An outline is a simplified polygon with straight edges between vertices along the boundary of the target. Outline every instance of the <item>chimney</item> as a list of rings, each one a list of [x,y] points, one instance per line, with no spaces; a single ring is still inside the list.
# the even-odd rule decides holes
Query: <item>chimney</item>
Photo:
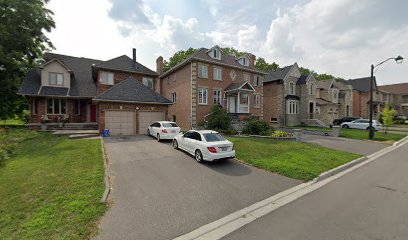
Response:
[[[256,56],[252,54],[249,54],[249,67],[254,67],[255,66]]]
[[[161,75],[163,74],[163,70],[164,66],[163,58],[164,57],[160,56],[156,59],[156,70],[157,74]]]
[[[131,49],[133,50],[133,65],[135,69],[137,68],[136,59],[136,48]]]

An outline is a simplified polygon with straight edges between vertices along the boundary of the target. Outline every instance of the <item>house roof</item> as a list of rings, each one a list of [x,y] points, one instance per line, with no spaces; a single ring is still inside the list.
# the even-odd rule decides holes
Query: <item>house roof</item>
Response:
[[[400,84],[395,84],[379,86],[377,87],[382,91],[383,91],[394,94],[408,94],[408,83],[398,83]]]
[[[306,84],[307,80],[309,76],[310,75],[301,75],[297,82],[297,85],[301,85]]]
[[[23,80],[21,85],[17,93],[19,94],[32,95],[37,95],[41,86],[41,70],[37,69],[32,69],[28,71],[24,79]]]
[[[252,85],[248,82],[241,82],[239,83],[233,83],[228,86],[224,91],[231,91],[243,89],[246,90],[255,91],[255,90]]]
[[[211,58],[207,53],[210,50],[218,46],[214,46],[213,48],[209,49],[205,48],[201,48],[195,51],[192,55],[188,57],[183,61],[164,73],[164,74],[159,77],[162,78],[175,71],[191,61],[195,60],[218,64],[221,65],[228,66],[239,69],[246,70],[250,72],[254,72],[260,74],[267,74],[264,72],[259,70],[254,67],[244,66],[239,63],[237,57],[222,52],[221,56],[221,60]]]
[[[95,65],[94,67],[98,68],[123,71],[140,73],[146,75],[148,75],[157,76],[158,74],[141,64],[137,62],[136,63],[129,57],[125,55],[123,55],[112,59]]]
[[[316,104],[319,105],[326,105],[330,104],[334,105],[338,103],[334,103],[321,98],[317,98],[316,100]]]
[[[69,89],[70,88],[60,87],[46,86],[42,86],[40,90],[39,95],[44,96],[67,96]]]
[[[97,96],[94,100],[105,101],[112,101],[133,102],[141,103],[160,104],[172,104],[172,102],[154,91],[146,86],[142,83],[130,76],[129,78],[113,86],[101,94]]]
[[[277,69],[274,71],[272,71],[268,72],[267,76],[265,77],[263,82],[265,83],[270,82],[281,80],[283,80],[292,68],[294,66],[292,65],[288,66],[286,66],[282,68]]]
[[[346,83],[352,86],[353,88],[354,89],[361,92],[369,92],[370,90],[371,78],[369,77],[365,77],[363,78],[351,79],[346,81]],[[376,79],[374,76],[374,88],[377,89]]]
[[[327,80],[322,80],[318,81],[317,88],[324,89],[329,89],[332,84],[334,80],[333,79],[329,79]]]

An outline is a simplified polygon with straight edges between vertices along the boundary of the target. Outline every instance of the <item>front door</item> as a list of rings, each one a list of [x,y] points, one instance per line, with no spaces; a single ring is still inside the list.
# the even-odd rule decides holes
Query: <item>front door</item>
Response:
[[[236,113],[236,97],[234,96],[229,96],[228,98],[228,102],[229,106],[228,107],[228,111],[231,113]]]
[[[90,122],[96,122],[96,105],[92,104],[90,107]]]

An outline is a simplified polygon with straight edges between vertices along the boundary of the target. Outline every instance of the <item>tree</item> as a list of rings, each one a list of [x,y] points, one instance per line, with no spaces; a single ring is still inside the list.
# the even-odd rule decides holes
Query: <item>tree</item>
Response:
[[[273,62],[272,64],[268,63],[267,63],[265,59],[260,57],[260,58],[257,59],[255,63],[255,67],[259,70],[264,71],[273,71],[279,68],[279,65],[277,63]]]
[[[0,95],[0,119],[7,119],[22,110],[22,106],[23,99],[16,94],[23,78],[28,70],[37,66],[38,62],[42,57],[45,50],[53,47],[51,41],[45,36],[44,31],[49,32],[56,26],[52,18],[53,13],[44,6],[49,0],[32,0],[28,1],[14,0],[0,0]]]
[[[185,51],[181,50],[177,52],[171,57],[170,56],[169,62],[165,61],[164,64],[164,72],[165,72],[172,68],[193,54],[197,49],[191,48],[191,47]]]
[[[381,114],[381,118],[384,126],[384,133],[387,134],[388,132],[388,126],[394,124],[393,117],[396,113],[397,112],[393,109],[391,107],[389,103],[387,103]]]
[[[227,48],[222,48],[223,53],[234,56],[237,58],[241,57],[249,53],[245,52],[241,52],[237,50],[232,47],[225,47]]]
[[[214,105],[211,109],[212,114],[209,116],[207,125],[208,129],[223,130],[225,131],[230,129],[231,127],[231,120],[228,115],[227,111],[224,109],[219,105]]]

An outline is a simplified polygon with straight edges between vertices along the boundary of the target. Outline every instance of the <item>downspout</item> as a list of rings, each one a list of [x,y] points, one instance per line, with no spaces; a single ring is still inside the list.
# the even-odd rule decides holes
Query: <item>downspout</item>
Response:
[[[287,125],[286,110],[287,110],[286,107],[286,101],[284,87],[284,83],[282,80],[282,89],[283,101],[283,105],[284,113],[283,111],[284,121],[284,127],[288,126]]]

